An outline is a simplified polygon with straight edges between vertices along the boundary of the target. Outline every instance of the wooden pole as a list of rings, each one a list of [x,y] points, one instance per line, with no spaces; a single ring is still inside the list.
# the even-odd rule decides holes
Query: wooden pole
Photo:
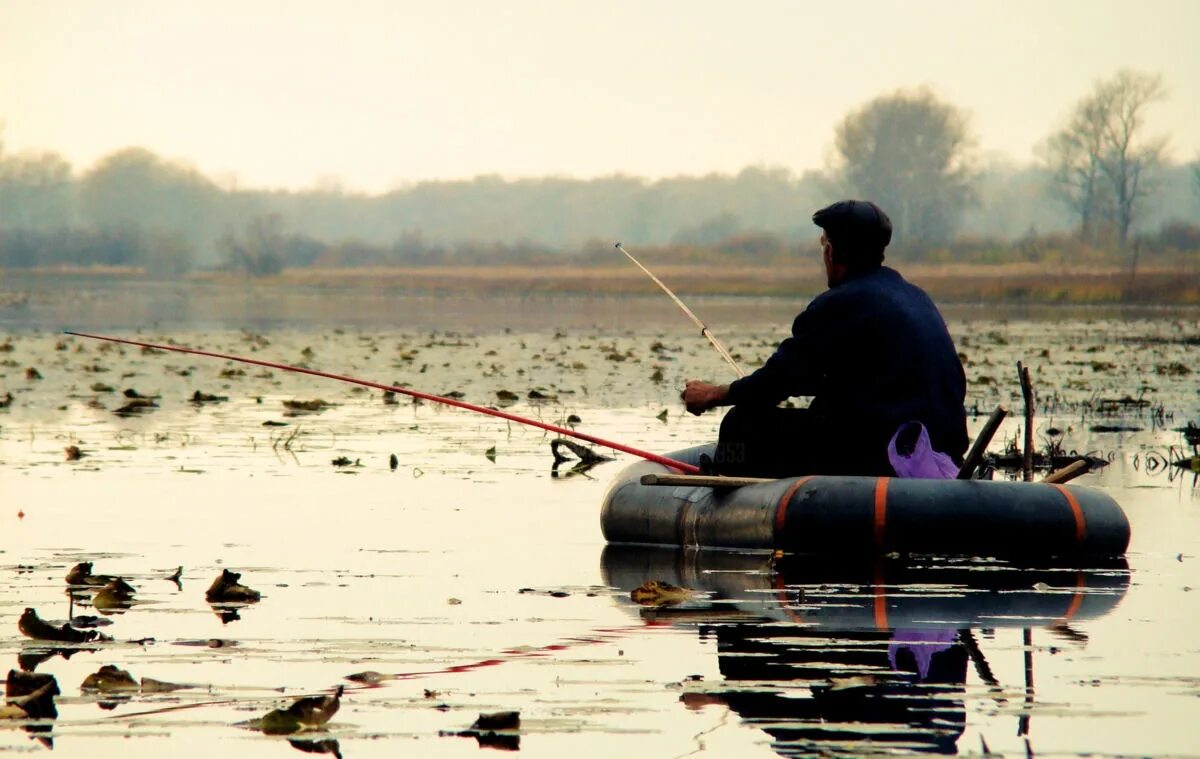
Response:
[[[1032,629],[1027,627],[1023,631],[1024,670],[1025,690],[1024,706],[1018,725],[1018,736],[1028,736],[1030,727],[1030,714],[1034,701],[1034,673]]]
[[[687,486],[723,488],[735,488],[766,483],[777,482],[778,480],[769,478],[695,475],[679,475],[652,473],[640,476],[640,484],[647,486],[668,486],[672,487]]]
[[[956,477],[958,479],[971,479],[976,469],[982,460],[987,448],[1003,420],[1008,413],[1007,406],[999,405],[992,413],[972,445]]]
[[[1089,472],[1090,466],[1087,460],[1081,458],[1055,471],[1043,478],[1040,482],[1045,483],[1064,483]]]
[[[1023,454],[1023,480],[1029,482],[1033,480],[1033,429],[1034,407],[1034,394],[1029,369],[1018,361],[1017,368],[1025,409],[1024,414],[1025,424]]]

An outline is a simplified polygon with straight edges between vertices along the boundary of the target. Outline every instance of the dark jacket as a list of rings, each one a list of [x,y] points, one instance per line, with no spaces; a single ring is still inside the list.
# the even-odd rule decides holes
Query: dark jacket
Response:
[[[902,422],[921,421],[928,429],[933,447],[960,462],[968,445],[965,412],[965,373],[944,321],[928,295],[886,266],[855,275],[817,296],[793,323],[792,336],[784,340],[763,367],[731,384],[728,400],[734,405],[775,405],[792,395],[814,396],[808,410],[844,439],[851,434],[860,455],[878,456]]]

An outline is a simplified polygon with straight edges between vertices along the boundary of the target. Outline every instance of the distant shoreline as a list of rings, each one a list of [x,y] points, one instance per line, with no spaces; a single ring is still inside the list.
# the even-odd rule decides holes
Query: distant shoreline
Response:
[[[440,295],[630,296],[658,293],[657,287],[633,266],[532,265],[434,266],[286,269],[278,275],[254,278],[228,272],[195,272],[176,278],[156,276],[131,267],[0,269],[0,309],[37,292],[98,284],[154,283],[197,290],[253,288],[264,293],[302,289]],[[1200,269],[1144,267],[1135,273],[1114,267],[1055,267],[1027,263],[999,265],[897,264],[904,276],[926,289],[937,301],[947,303],[1121,305],[1200,305]],[[681,296],[721,296],[812,297],[826,288],[822,272],[814,266],[779,266],[674,264],[655,267],[653,271]]]

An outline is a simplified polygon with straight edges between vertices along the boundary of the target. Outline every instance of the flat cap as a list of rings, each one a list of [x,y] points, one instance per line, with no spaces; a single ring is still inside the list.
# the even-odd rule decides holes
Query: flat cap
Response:
[[[841,200],[815,212],[812,219],[815,224],[825,230],[831,240],[852,240],[873,243],[885,248],[889,244],[892,234],[892,224],[888,216],[874,202],[859,200]]]

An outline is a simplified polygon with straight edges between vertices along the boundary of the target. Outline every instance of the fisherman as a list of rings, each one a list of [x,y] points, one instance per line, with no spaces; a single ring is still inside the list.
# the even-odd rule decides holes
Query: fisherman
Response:
[[[891,219],[872,201],[842,200],[818,211],[811,218],[822,231],[820,242],[829,289],[815,298],[793,321],[792,336],[782,341],[767,362],[753,373],[724,386],[689,379],[681,395],[689,412],[697,415],[718,406],[733,406],[722,422],[711,469],[721,475],[779,477],[814,474],[895,476],[888,454],[889,444],[902,426],[914,421],[923,424],[933,449],[960,465],[968,444],[965,413],[965,373],[943,318],[927,294],[882,262],[892,235]],[[778,405],[792,396],[813,396],[808,408],[785,408]]]

